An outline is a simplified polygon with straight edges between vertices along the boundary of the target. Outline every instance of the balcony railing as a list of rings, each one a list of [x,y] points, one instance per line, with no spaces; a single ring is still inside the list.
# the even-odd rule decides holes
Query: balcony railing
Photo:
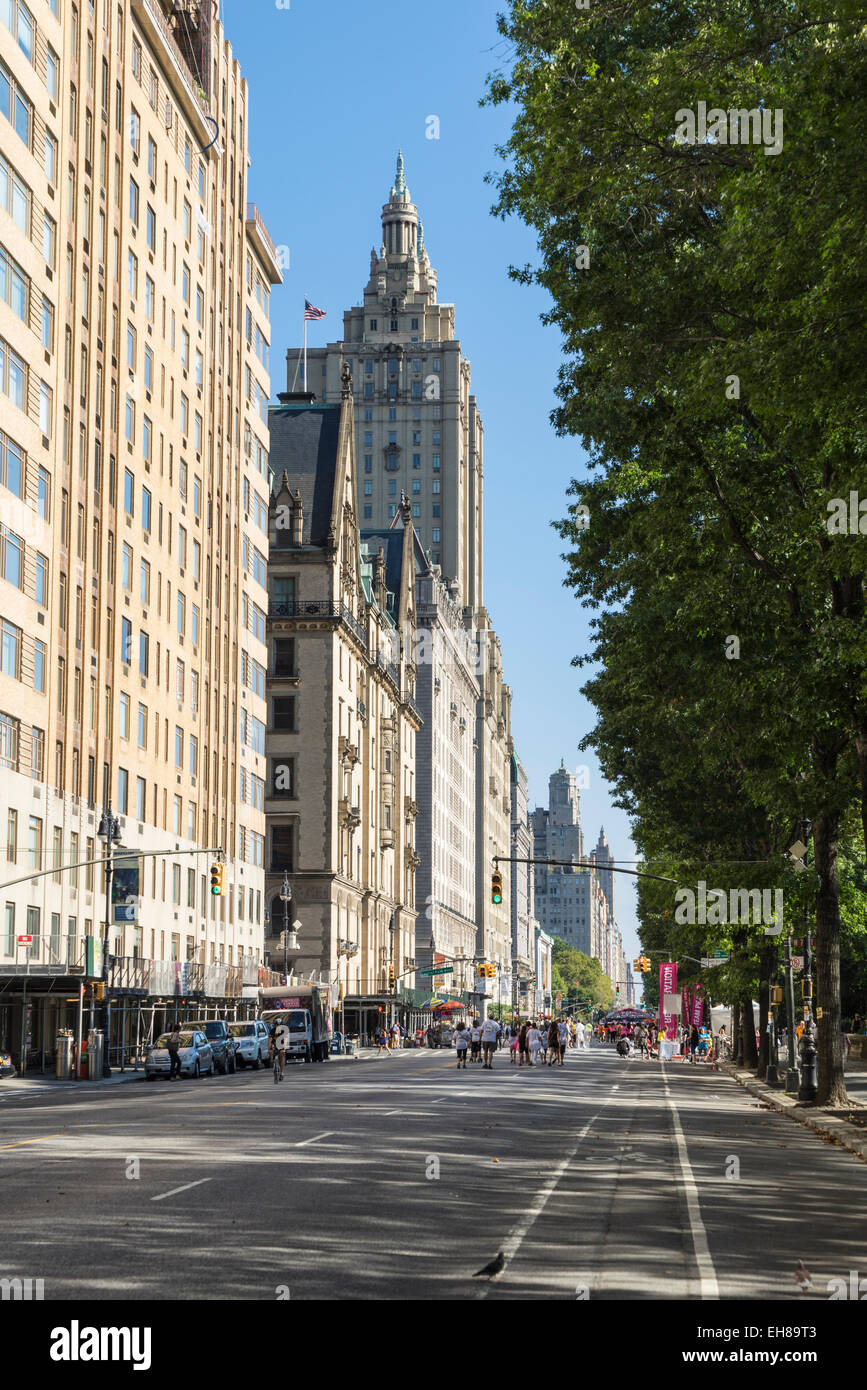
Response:
[[[337,618],[346,624],[366,647],[367,639],[365,629],[348,607],[339,600],[324,599],[320,600],[298,600],[270,601],[268,615],[272,619],[296,619],[330,617]]]
[[[241,997],[243,986],[258,983],[261,968],[251,956],[239,964],[211,963],[152,960],[133,957],[114,957],[108,972],[109,991],[138,993],[156,996],[183,997],[198,995],[211,998],[230,997]]]
[[[246,221],[255,223],[257,230],[263,241],[268,248],[276,264],[277,254],[276,246],[255,203],[246,203]]]

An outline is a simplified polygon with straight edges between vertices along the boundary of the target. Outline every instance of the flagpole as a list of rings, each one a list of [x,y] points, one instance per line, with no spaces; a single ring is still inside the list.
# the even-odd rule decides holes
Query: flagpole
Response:
[[[306,303],[305,301],[305,310],[303,330],[303,348],[304,364],[303,373],[304,381],[303,388],[306,393],[309,389],[307,375],[307,326]]]

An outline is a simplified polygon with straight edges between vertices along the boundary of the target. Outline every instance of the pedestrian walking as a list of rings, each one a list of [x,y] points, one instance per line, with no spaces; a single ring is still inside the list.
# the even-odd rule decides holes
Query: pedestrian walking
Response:
[[[572,1046],[572,1036],[569,1023],[565,1020],[561,1020],[557,1026],[557,1030],[559,1045],[558,1065],[563,1067],[567,1045]]]
[[[634,1039],[642,1061],[646,1060],[648,1051],[648,1037],[647,1032],[643,1024],[639,1024],[635,1031]]]
[[[379,1024],[377,1030],[375,1040],[378,1046],[378,1056],[382,1056],[383,1054],[388,1052],[388,1036],[383,1025]]]
[[[483,1069],[492,1069],[492,1059],[497,1046],[497,1042],[500,1026],[497,1020],[488,1017],[481,1025],[481,1041],[483,1053]]]
[[[520,1065],[529,1064],[530,1060],[528,1037],[530,1026],[530,1021],[525,1021],[521,1028],[519,1036],[519,1051]]]
[[[583,1022],[579,1020],[573,1024],[573,1045],[579,1050],[584,1050],[586,1045],[586,1037],[585,1026]]]
[[[540,1050],[542,1036],[534,1021],[531,1022],[527,1031],[527,1043],[529,1054],[529,1065],[534,1066],[537,1064],[537,1060]]]
[[[538,1022],[539,1044],[539,1055],[542,1066],[545,1062],[547,1053],[547,1029],[543,1019]]]
[[[476,1063],[481,1062],[481,1026],[478,1018],[475,1018],[470,1029],[471,1053],[471,1062]]]
[[[401,1029],[399,1024],[396,1020],[392,1025],[391,1030],[392,1047],[399,1050],[401,1045]]]
[[[510,1064],[517,1064],[520,1032],[519,1028],[513,1028],[509,1043],[510,1060]]]
[[[457,1067],[466,1069],[466,1061],[470,1038],[469,1034],[469,1030],[466,1024],[462,1022],[458,1025],[455,1036],[455,1044],[457,1060]]]
[[[179,1054],[180,1042],[180,1031],[176,1020],[169,1032],[167,1046],[170,1062],[169,1080],[174,1081],[181,1072],[181,1066]]]
[[[699,1031],[697,1026],[692,1024],[689,1035],[689,1059],[691,1064],[695,1064],[697,1059],[697,1053],[699,1045]]]

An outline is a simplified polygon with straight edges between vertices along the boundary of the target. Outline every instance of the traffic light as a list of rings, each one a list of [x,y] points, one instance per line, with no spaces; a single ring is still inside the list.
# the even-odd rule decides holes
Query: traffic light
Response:
[[[395,989],[395,971],[393,965],[389,965],[388,970],[388,987],[391,992]]]
[[[489,963],[485,967],[485,973],[488,978],[496,978],[496,969],[495,964]]]
[[[93,982],[90,986],[91,996],[92,999],[102,1001],[105,997],[105,984]]]
[[[620,988],[619,983],[616,987],[615,998],[616,996],[616,998],[620,996]]]
[[[496,871],[492,873],[491,882],[491,902],[494,904],[501,904],[503,900],[502,894],[503,886],[502,875]]]
[[[224,893],[224,866],[222,861],[214,861],[211,866],[210,875],[210,891],[213,896],[222,896]]]

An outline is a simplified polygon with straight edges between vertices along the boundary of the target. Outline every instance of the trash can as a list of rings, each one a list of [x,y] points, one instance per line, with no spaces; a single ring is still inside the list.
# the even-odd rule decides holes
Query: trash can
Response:
[[[71,1031],[65,1030],[57,1034],[55,1041],[56,1069],[56,1080],[68,1080],[72,1078],[74,1041]]]
[[[88,1076],[89,1080],[101,1080],[103,1075],[103,1058],[104,1034],[102,1030],[90,1029],[88,1033],[87,1046]]]
[[[354,1055],[356,1050],[356,1038],[345,1037],[344,1042],[345,1055]]]

